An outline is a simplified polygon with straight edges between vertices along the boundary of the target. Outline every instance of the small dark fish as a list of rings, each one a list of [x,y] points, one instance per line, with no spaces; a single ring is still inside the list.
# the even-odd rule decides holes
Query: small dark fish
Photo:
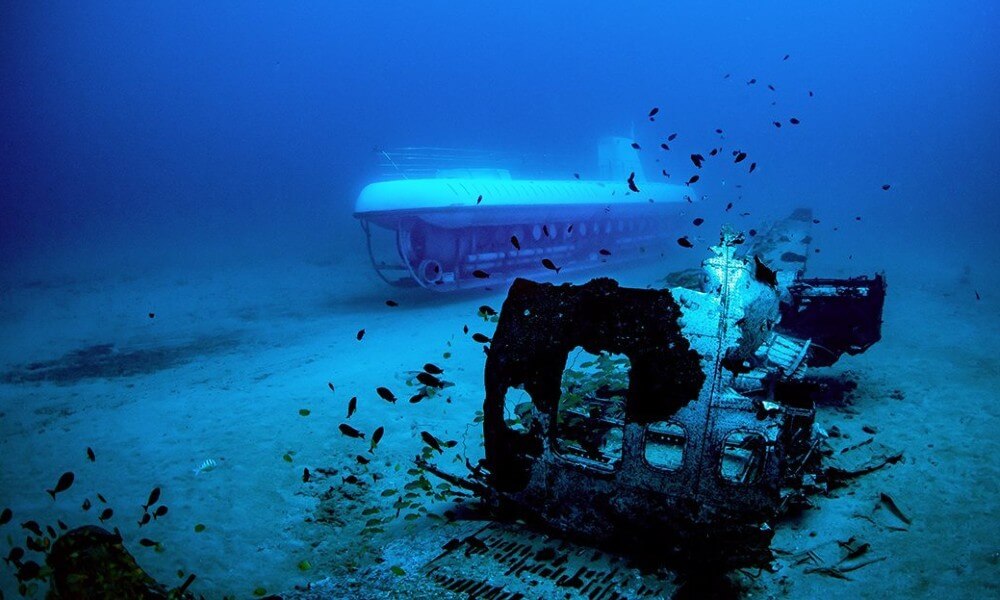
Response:
[[[547,258],[543,258],[541,261],[542,265],[547,269],[554,271],[557,273],[561,270],[561,267],[556,267],[551,260]]]
[[[17,565],[24,556],[25,552],[23,548],[17,547],[12,547],[8,555],[4,560],[8,565],[12,563]]]
[[[472,339],[477,342],[485,344],[490,342],[492,340],[487,336],[479,332],[472,334]]]
[[[346,424],[340,424],[338,427],[341,433],[349,437],[356,438],[364,439],[365,434],[350,426]]]
[[[716,130],[715,128],[715,133],[720,134],[720,135],[723,134],[723,130],[719,128],[717,128]]]
[[[0,526],[4,525],[11,521],[13,514],[11,508],[4,508],[2,512],[0,512]]]
[[[757,164],[756,162],[752,162],[749,169],[748,173],[753,173],[756,168]]]
[[[92,448],[88,447],[86,449],[86,453],[87,457],[91,462],[95,462],[96,460],[96,456]]]
[[[367,331],[363,328],[357,331],[356,338],[359,342],[360,341],[362,340],[366,332]]]
[[[891,185],[889,184],[884,184],[881,186],[882,190],[887,191],[891,188]]]
[[[444,384],[435,376],[425,372],[417,373],[416,379],[422,384],[429,387],[440,388],[444,387]]]
[[[74,481],[75,477],[72,472],[65,472],[59,479],[55,487],[50,490],[46,490],[49,495],[55,500],[56,494],[63,492],[70,488]]]
[[[443,454],[443,450],[439,441],[432,435],[426,431],[422,431],[421,434],[422,439],[428,446],[442,454]]]
[[[55,539],[58,535],[56,531],[51,525],[47,525],[46,527],[46,531],[51,539]]]
[[[347,475],[349,476],[342,478],[343,483],[353,484],[351,485],[359,484],[360,480],[354,475]]]
[[[385,387],[378,387],[376,390],[377,394],[383,399],[393,403],[397,401],[397,399],[393,393],[389,389]]]
[[[307,483],[310,481],[311,475],[311,474],[308,468],[304,468],[303,471],[302,475],[302,479],[303,483]]]
[[[671,133],[667,138],[667,142],[672,141],[677,138],[678,133]]]
[[[44,538],[39,538],[41,541],[41,543],[32,537],[28,536],[25,540],[25,545],[28,550],[35,552],[46,552],[47,548],[43,543],[46,541]]]
[[[113,509],[109,507],[103,510],[99,516],[99,521],[103,523],[104,521],[108,520],[112,517],[114,513]]]
[[[751,79],[747,81],[747,85],[751,85],[755,84],[757,80],[754,78]]]
[[[814,95],[813,91],[811,90],[809,90],[808,93],[809,97],[813,97]]]
[[[25,529],[33,533],[37,536],[42,536],[44,535],[38,523],[34,520],[31,520],[21,523],[21,528]]]
[[[483,199],[483,195],[479,195],[476,202],[477,205],[481,203]]]
[[[777,128],[781,128],[782,126],[782,124],[778,121],[773,121],[773,125]]]
[[[599,250],[599,254],[604,255],[602,256],[607,256],[611,255],[611,252],[608,250],[603,248]]]
[[[662,175],[668,178],[670,178],[670,174],[665,171],[667,170],[663,169],[661,171]]]
[[[700,218],[695,218],[693,221],[693,225],[696,226],[700,226],[704,221],[704,219],[699,217]]]
[[[578,180],[580,179],[580,177],[579,173],[574,173],[574,178]]]
[[[428,396],[426,391],[421,391],[414,395],[409,398],[409,403],[415,404],[419,402]]]
[[[463,328],[463,333],[468,335],[469,329],[467,325],[464,325]]]
[[[759,256],[754,255],[755,269],[754,276],[756,280],[773,288],[777,285],[776,271],[769,268],[760,260]]]
[[[726,207],[725,210],[726,212],[730,211],[733,207],[734,206],[733,202],[729,202]]]
[[[154,511],[153,516],[154,520],[167,514],[169,510],[167,506],[161,505]]]
[[[775,87],[773,85],[769,84],[768,85],[769,90],[774,91],[775,91]]]
[[[789,122],[794,125],[798,125],[800,122],[800,120],[794,117],[789,119]]]
[[[747,158],[747,154],[746,153],[741,151],[737,154],[735,159],[734,162],[737,163],[741,162]]]
[[[137,523],[139,527],[141,527],[149,523],[151,519],[151,515],[147,512],[146,514],[145,512]]]
[[[423,367],[424,371],[431,374],[438,375],[442,374],[445,371],[432,363],[426,363]]]
[[[151,312],[149,313],[148,314],[148,318],[152,319],[155,318],[155,313]]]
[[[627,180],[628,186],[631,191],[638,193],[640,189],[636,185],[634,181],[635,173],[631,172]]]
[[[661,149],[666,150],[664,151],[669,151],[670,149],[669,145],[666,143],[661,143],[660,145]]]
[[[974,290],[976,301],[981,300],[981,297],[978,291],[976,290]]]
[[[655,116],[659,111],[659,107],[654,107],[649,111],[648,116],[651,118]]]
[[[749,236],[752,237],[756,236],[757,232],[755,229],[750,229],[748,232]]]
[[[399,306],[398,302],[395,301],[390,299],[385,301],[385,304],[390,307],[395,307]]]
[[[636,142],[632,142],[631,145],[632,148],[636,150],[640,150],[641,149],[640,145]]]
[[[709,153],[710,156],[716,156],[719,151],[719,149],[713,148]]]
[[[347,415],[348,420],[354,414],[357,408],[357,397],[353,395],[348,402]]]
[[[489,273],[486,272],[478,269],[473,271],[473,277],[481,279],[485,279],[490,277]]]
[[[518,238],[515,236],[511,236],[510,240],[512,245],[513,245],[516,250],[520,250],[521,248]]]
[[[21,564],[15,576],[18,581],[22,583],[39,578],[41,574],[41,567],[36,561],[28,561],[22,564]]]
[[[380,426],[372,433],[369,452],[374,453],[375,448],[376,449],[384,434],[384,427]]]
[[[68,528],[67,524],[60,520],[57,520],[57,524],[61,530],[65,531],[69,529]]]
[[[812,219],[812,223],[815,224],[819,224],[821,221],[818,219],[814,219],[816,218]]]
[[[567,233],[572,233],[573,229],[573,224],[569,224],[567,228]]]
[[[730,78],[730,74],[728,72],[723,78],[723,79],[727,79]]]
[[[691,176],[691,177],[686,183],[686,185],[690,185],[696,182],[700,179],[700,176],[696,174],[696,175]]]
[[[360,464],[364,465],[369,463],[370,459],[362,455],[357,455],[356,457],[356,461]]]
[[[160,487],[155,487],[150,493],[147,500],[146,504],[142,506],[143,510],[146,511],[154,504],[159,500],[161,493]]]
[[[686,235],[682,237],[677,239],[677,243],[682,247],[687,248],[694,248],[693,244]]]
[[[333,383],[332,382],[328,382],[328,386],[331,391],[331,392],[335,392],[335,387]]]
[[[91,502],[89,499],[85,499],[82,504],[81,507],[83,511],[88,511],[91,507]]]
[[[148,538],[141,538],[138,543],[144,547],[154,547],[159,545],[159,542],[157,542]]]
[[[488,316],[493,316],[497,314],[496,310],[491,307],[487,305],[483,305],[479,307],[478,312],[480,314]]]
[[[547,225],[543,225],[542,227],[542,231],[545,237],[550,237],[549,229],[548,229]]]
[[[790,56],[791,55],[786,54],[786,56],[785,54],[782,60],[788,60]]]
[[[700,154],[690,154],[690,158],[692,162],[699,170],[702,166],[702,162],[706,159]]]

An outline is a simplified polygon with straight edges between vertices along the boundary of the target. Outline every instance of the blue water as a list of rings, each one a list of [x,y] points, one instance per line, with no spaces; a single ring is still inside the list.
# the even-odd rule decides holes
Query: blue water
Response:
[[[4,270],[36,257],[129,255],[132,259],[193,260],[192,254],[233,256],[325,250],[338,238],[348,250],[357,242],[330,233],[356,229],[349,218],[353,199],[371,172],[374,146],[439,145],[554,154],[589,169],[599,137],[627,133],[633,123],[643,145],[654,148],[666,132],[680,132],[674,168],[691,170],[682,157],[711,143],[717,126],[760,161],[759,171],[744,196],[757,205],[805,200],[831,211],[860,209],[899,222],[899,229],[942,216],[941,229],[918,231],[922,237],[950,237],[974,222],[983,237],[998,223],[995,192],[998,106],[996,8],[991,2],[794,4],[719,2],[704,7],[652,2],[598,8],[577,3],[507,3],[461,8],[447,2],[396,3],[323,3],[295,6],[183,3],[28,6],[6,5],[2,10],[2,201]],[[719,195],[720,170],[704,173],[702,193]],[[775,130],[770,122],[800,117],[802,126]],[[655,127],[643,119],[651,106],[662,107]],[[892,194],[880,193],[883,182],[893,184]]]
[[[288,372],[310,356],[332,371],[348,363],[367,387],[418,364],[420,352],[439,354],[481,300],[405,296],[417,310],[390,315],[372,312],[395,292],[373,277],[352,208],[361,187],[379,177],[375,148],[422,145],[477,149],[527,157],[511,168],[516,176],[596,176],[596,144],[608,134],[635,138],[649,178],[667,168],[675,184],[698,172],[699,214],[717,226],[745,211],[764,219],[809,205],[818,218],[816,267],[833,275],[888,271],[898,334],[925,325],[911,340],[931,340],[919,368],[876,376],[890,385],[928,370],[938,355],[964,377],[947,397],[995,398],[997,364],[986,349],[995,328],[1000,214],[1000,5],[980,0],[948,2],[666,2],[588,3],[560,2],[80,3],[4,3],[0,8],[0,286],[5,370],[95,344],[196,341],[226,345],[228,332],[239,329],[247,357],[258,347],[262,374]],[[107,426],[109,415],[83,416],[54,438],[33,436],[37,404],[56,397],[86,407],[88,394],[129,395],[136,380],[110,378],[94,384],[0,385],[0,412],[7,414],[0,506],[16,505],[44,520],[48,497],[26,498],[20,488],[49,486],[74,462],[48,460],[88,445],[82,432]],[[322,337],[335,329],[346,339],[372,321],[386,325],[379,352],[361,356]],[[249,594],[255,586],[214,564],[203,592]],[[225,404],[242,377],[210,360],[200,380],[230,382],[204,396]],[[473,407],[481,399],[481,353],[469,352],[463,391]],[[171,438],[158,430],[153,439],[123,433],[117,450],[169,458],[144,446]],[[165,414],[179,414],[178,399],[166,384],[145,398]],[[156,469],[150,467],[121,488],[141,503]],[[726,150],[697,171],[687,157],[722,143]],[[297,379],[272,391],[275,397],[306,397]],[[282,344],[309,347],[298,354],[260,360]],[[402,345],[414,355],[407,365],[382,362]],[[323,393],[329,373],[309,373],[312,393]],[[333,422],[300,439],[320,441],[335,435]],[[315,561],[316,575],[342,573],[331,559]],[[977,467],[981,481],[995,481],[996,460]],[[154,334],[145,313],[174,316]],[[271,426],[267,410],[247,416],[263,432]],[[899,341],[896,355],[879,360],[879,368],[908,360]],[[301,581],[275,577],[258,583],[274,590]],[[436,317],[450,324],[447,334],[421,325]],[[978,506],[998,507],[995,482]],[[750,154],[739,166],[727,154],[736,147]],[[978,526],[996,532],[995,512]],[[676,131],[669,153],[656,147]],[[896,587],[916,596],[929,587]],[[995,447],[995,432],[976,442]],[[502,290],[485,298],[500,307]],[[144,469],[121,459],[119,470]],[[995,408],[978,418],[995,423]],[[12,464],[31,463],[15,477]]]

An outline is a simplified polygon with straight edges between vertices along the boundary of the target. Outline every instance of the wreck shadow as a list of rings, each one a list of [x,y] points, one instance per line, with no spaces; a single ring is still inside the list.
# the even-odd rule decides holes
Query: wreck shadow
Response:
[[[850,406],[854,403],[858,382],[855,375],[848,373],[843,374],[810,376],[805,377],[803,381],[811,386],[811,397],[816,407],[833,408],[842,408]]]

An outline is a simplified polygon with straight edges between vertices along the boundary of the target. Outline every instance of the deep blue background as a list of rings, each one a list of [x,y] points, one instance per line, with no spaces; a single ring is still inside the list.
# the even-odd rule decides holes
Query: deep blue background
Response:
[[[726,130],[726,153],[738,145],[761,164],[749,179],[727,159],[706,165],[698,192],[721,204],[742,194],[741,205],[765,212],[801,203],[811,204],[827,219],[863,213],[878,227],[869,232],[940,250],[972,249],[996,262],[997,186],[1000,153],[998,5],[990,0],[943,2],[632,2],[617,6],[562,2],[431,2],[269,3],[253,6],[243,2],[2,3],[0,19],[0,270],[56,265],[82,269],[117,261],[185,264],[217,258],[243,260],[278,255],[339,255],[362,250],[350,207],[360,187],[375,176],[373,146],[448,145],[562,156],[584,174],[592,172],[598,138],[635,130],[652,174],[652,156],[662,156],[675,179],[695,172],[686,155],[716,145],[715,127]],[[654,149],[667,133],[681,132],[670,154]],[[643,118],[654,104],[662,109],[656,124]],[[791,115],[803,120],[797,128],[786,124]],[[769,124],[777,118],[787,122],[780,131]]]

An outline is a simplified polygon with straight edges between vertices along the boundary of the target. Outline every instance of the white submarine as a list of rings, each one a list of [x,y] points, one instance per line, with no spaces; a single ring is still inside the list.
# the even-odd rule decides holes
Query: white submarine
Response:
[[[647,180],[631,140],[615,136],[599,145],[599,180],[513,179],[507,169],[463,167],[463,156],[427,148],[402,150],[396,157],[380,151],[401,178],[368,184],[359,194],[353,215],[360,220],[372,262],[380,278],[395,286],[417,286],[442,291],[497,285],[521,277],[541,278],[550,273],[584,269],[608,262],[640,258],[669,242],[687,203],[696,195],[691,187]],[[375,258],[374,235],[389,237],[397,255],[388,260]],[[396,161],[419,165],[411,177]]]

